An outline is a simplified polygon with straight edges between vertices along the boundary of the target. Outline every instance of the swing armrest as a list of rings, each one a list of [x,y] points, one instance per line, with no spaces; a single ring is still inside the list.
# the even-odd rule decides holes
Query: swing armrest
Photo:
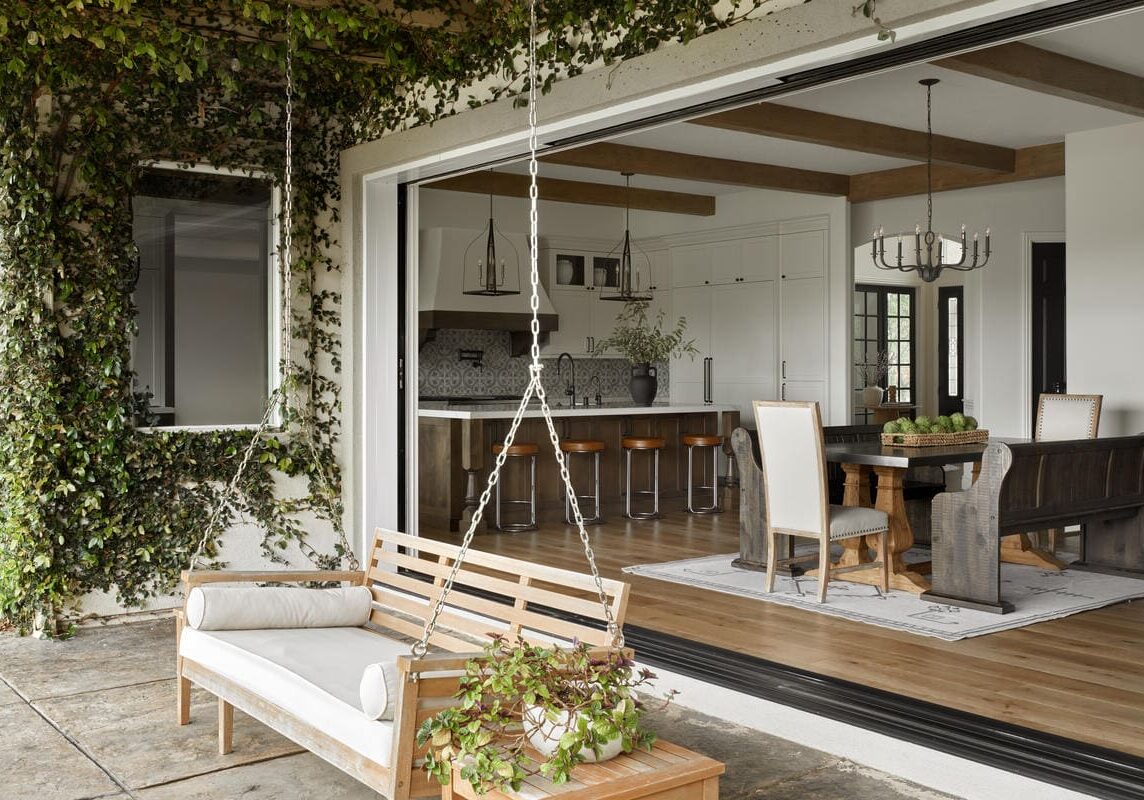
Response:
[[[365,575],[362,570],[277,570],[255,571],[221,570],[182,571],[182,581],[187,591],[197,586],[210,583],[237,582],[347,582],[355,584],[363,584]]]

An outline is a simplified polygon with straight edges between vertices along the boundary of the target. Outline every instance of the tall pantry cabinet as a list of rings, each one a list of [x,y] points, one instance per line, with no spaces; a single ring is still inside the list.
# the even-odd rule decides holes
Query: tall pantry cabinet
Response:
[[[827,323],[828,221],[821,217],[717,232],[720,241],[686,241],[670,247],[673,317],[686,316],[688,338],[693,338],[699,355],[674,359],[671,365],[671,399],[678,403],[723,402],[739,406],[744,424],[753,428],[753,399],[817,400],[827,419]]]

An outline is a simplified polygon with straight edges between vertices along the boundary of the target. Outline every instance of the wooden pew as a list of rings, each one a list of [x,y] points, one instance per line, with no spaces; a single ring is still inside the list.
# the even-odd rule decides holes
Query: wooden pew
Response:
[[[1144,435],[1103,439],[1023,443],[990,442],[983,457],[980,475],[969,491],[937,494],[932,501],[932,589],[921,597],[938,602],[1000,613],[1013,611],[1012,605],[1000,597],[1000,538],[1008,534],[1080,524],[1086,526],[1085,567],[1144,571],[1144,452]]]

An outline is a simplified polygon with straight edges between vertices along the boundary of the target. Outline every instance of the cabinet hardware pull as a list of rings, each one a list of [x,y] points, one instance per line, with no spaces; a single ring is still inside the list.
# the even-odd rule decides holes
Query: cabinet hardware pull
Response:
[[[783,383],[781,389],[781,400],[785,402],[785,383]]]
[[[786,360],[782,360],[782,374],[781,376],[784,381],[786,378]]]

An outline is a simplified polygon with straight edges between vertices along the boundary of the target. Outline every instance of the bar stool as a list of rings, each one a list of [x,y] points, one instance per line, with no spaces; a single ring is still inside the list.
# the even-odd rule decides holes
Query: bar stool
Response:
[[[626,457],[625,514],[629,519],[655,519],[660,517],[659,508],[659,451],[665,447],[665,439],[657,437],[625,436],[621,442]],[[652,489],[632,491],[632,455],[633,451],[653,452],[653,466]],[[653,507],[651,512],[632,512],[631,503],[633,494],[652,495],[653,499]]]
[[[539,449],[537,444],[529,442],[516,442],[507,449],[505,468],[511,459],[529,458],[529,498],[504,500],[503,505],[528,505],[530,510],[529,522],[502,523],[502,493],[503,473],[496,485],[496,504],[495,527],[498,531],[515,532],[537,530],[537,499],[536,466]],[[503,444],[493,444],[492,453],[498,456],[505,448]]]
[[[604,522],[601,509],[601,494],[600,490],[601,468],[601,455],[605,448],[605,442],[600,440],[586,439],[565,439],[560,442],[560,448],[566,456],[567,465],[571,468],[571,456],[580,454],[593,456],[593,476],[594,495],[576,495],[578,502],[584,500],[595,500],[595,512],[593,517],[582,517],[585,524],[600,524]],[[565,521],[571,525],[574,521],[571,509],[570,497],[565,489]]]
[[[687,501],[686,510],[690,513],[699,515],[723,513],[723,508],[719,505],[718,490],[718,480],[719,452],[723,445],[723,437],[718,435],[700,434],[686,434],[681,437],[682,444],[688,448]],[[708,447],[712,449],[712,485],[693,486],[693,456],[695,447],[704,448]],[[708,506],[695,507],[693,500],[693,487],[702,490],[710,489],[712,493],[712,504]]]

